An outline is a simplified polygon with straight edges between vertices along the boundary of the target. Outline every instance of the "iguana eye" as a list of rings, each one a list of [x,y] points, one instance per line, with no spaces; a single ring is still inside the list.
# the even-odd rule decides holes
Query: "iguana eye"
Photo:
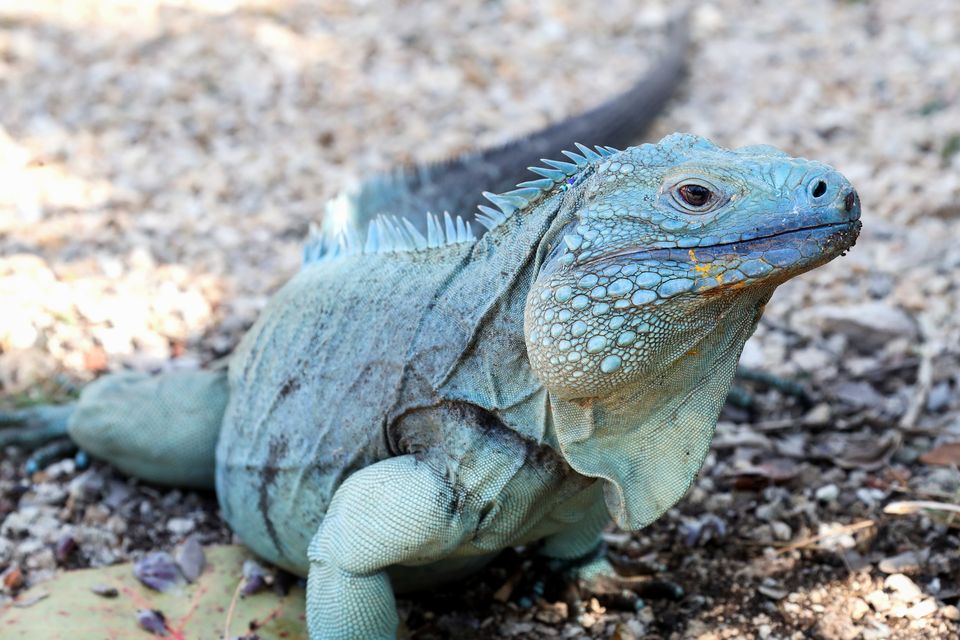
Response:
[[[693,183],[681,185],[675,190],[681,205],[686,205],[686,208],[691,208],[695,210],[700,210],[704,209],[714,201],[714,193],[708,188],[702,185]]]

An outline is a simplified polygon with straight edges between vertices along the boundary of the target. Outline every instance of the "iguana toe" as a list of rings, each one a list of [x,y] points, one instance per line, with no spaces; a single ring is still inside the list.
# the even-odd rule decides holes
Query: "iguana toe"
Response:
[[[66,405],[44,405],[11,411],[0,412],[0,447],[13,445],[32,450],[52,441],[67,436],[67,424],[74,410],[74,404]]]

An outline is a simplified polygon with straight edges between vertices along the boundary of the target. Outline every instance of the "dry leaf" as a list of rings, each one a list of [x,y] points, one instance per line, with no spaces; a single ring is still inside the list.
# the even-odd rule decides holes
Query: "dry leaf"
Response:
[[[151,637],[141,626],[146,621],[153,633],[161,629],[147,612],[163,611],[167,637],[177,640],[223,637],[226,613],[241,577],[243,561],[251,557],[249,552],[238,546],[215,546],[205,549],[207,560],[205,569],[194,584],[182,583],[164,592],[155,591],[142,584],[133,574],[131,563],[102,568],[63,572],[41,586],[24,593],[10,605],[0,606],[0,623],[4,640],[43,638],[47,640],[122,640]],[[267,591],[240,599],[236,605],[230,637],[248,632],[250,621],[258,621],[257,636],[263,640],[305,638],[303,589],[295,588],[286,598]],[[116,590],[118,596],[107,598],[93,592],[94,587],[101,593],[105,589]],[[30,604],[28,608],[17,608],[23,604]]]
[[[784,458],[776,458],[758,464],[738,469],[733,474],[733,485],[736,490],[747,491],[757,491],[771,485],[781,485],[789,482],[798,476],[801,467],[791,460]]]
[[[929,465],[940,465],[949,466],[953,465],[960,466],[960,442],[950,442],[942,445],[926,452],[919,457],[920,462]]]

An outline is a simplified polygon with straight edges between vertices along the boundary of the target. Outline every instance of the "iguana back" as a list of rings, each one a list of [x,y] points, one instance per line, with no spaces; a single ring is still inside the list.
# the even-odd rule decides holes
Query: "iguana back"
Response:
[[[232,356],[229,379],[230,393],[217,453],[217,490],[225,518],[234,530],[261,556],[300,573],[305,570],[306,547],[336,489],[349,474],[392,455],[384,434],[389,416],[413,402],[414,387],[428,388],[427,380],[438,377],[455,351],[455,332],[442,336],[422,336],[424,315],[442,301],[444,288],[457,279],[460,258],[470,247],[454,244],[426,253],[385,253],[350,256],[309,264],[276,294]],[[462,316],[447,316],[451,325],[467,325],[469,311],[461,308]],[[432,401],[425,392],[419,400],[427,405]]]

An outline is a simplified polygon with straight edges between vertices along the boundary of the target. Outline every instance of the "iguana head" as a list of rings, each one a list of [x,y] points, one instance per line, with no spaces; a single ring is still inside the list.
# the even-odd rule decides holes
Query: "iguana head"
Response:
[[[786,280],[835,258],[853,245],[860,227],[860,202],[849,181],[826,164],[792,157],[765,145],[727,151],[693,135],[674,134],[655,144],[647,144],[586,162],[565,182],[558,214],[543,241],[541,266],[525,303],[525,338],[531,368],[550,393],[561,450],[576,471],[611,480],[608,503],[620,525],[632,529],[650,522],[683,495],[701,465],[739,355],[773,289]]]
[[[748,295],[757,289],[770,289],[841,254],[854,243],[859,229],[860,205],[855,191],[844,177],[823,163],[790,157],[772,147],[758,146],[727,151],[693,135],[674,134],[657,143],[630,148],[587,167],[570,179],[559,221],[564,227],[551,238],[552,246],[527,301],[525,324],[528,353],[536,374],[555,396],[568,399],[598,396],[664,366],[664,349],[677,344],[677,330],[704,305]]]

